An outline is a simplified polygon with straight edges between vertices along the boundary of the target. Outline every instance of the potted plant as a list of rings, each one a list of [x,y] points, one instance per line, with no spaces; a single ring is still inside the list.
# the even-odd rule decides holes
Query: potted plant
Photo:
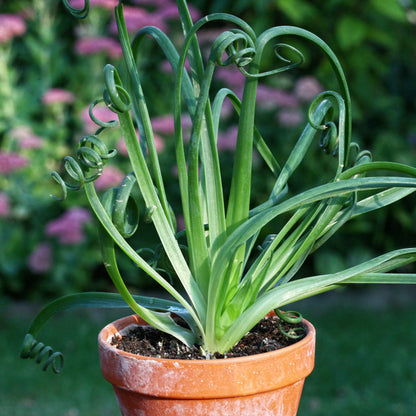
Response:
[[[130,43],[120,2],[114,10],[124,59],[123,82],[116,68],[110,65],[104,67],[104,95],[92,104],[89,114],[98,126],[97,133],[81,138],[76,158],[66,156],[64,165],[69,183],[56,172],[51,173],[66,197],[67,190],[84,189],[90,205],[100,224],[100,242],[105,266],[118,293],[81,293],[60,298],[45,307],[35,318],[25,338],[21,354],[22,358],[35,357],[59,373],[64,357],[36,340],[42,326],[56,312],[76,306],[111,307],[130,307],[135,314],[104,327],[98,338],[103,375],[113,384],[123,415],[234,415],[296,415],[304,377],[312,371],[315,333],[312,325],[293,312],[283,313],[279,309],[293,302],[349,284],[368,283],[416,283],[416,275],[390,272],[416,260],[416,248],[399,249],[333,274],[297,278],[297,273],[307,257],[330,238],[348,220],[391,204],[416,191],[416,169],[400,163],[372,161],[371,154],[351,142],[351,104],[347,83],[339,61],[327,44],[317,36],[300,28],[288,26],[274,27],[257,36],[247,23],[232,14],[216,13],[192,22],[185,0],[176,0],[185,39],[179,53],[165,34],[155,27],[142,27]],[[303,61],[303,54],[293,46],[280,42],[281,36],[306,40],[323,52],[331,64],[339,84],[339,92],[327,91],[318,95],[309,107],[307,124],[284,164],[279,165],[255,124],[256,94],[259,79],[298,67]],[[176,78],[171,96],[175,126],[175,151],[185,230],[178,232],[174,213],[169,203],[155,146],[154,136],[136,62],[142,39],[152,37],[169,61]],[[201,360],[146,357],[120,351],[112,344],[134,327],[148,325],[175,338],[191,350],[199,350]],[[300,337],[300,341],[280,350],[247,357],[216,359],[220,353],[224,355],[270,312],[278,314],[281,326],[285,322],[296,325],[284,333],[286,337]],[[289,190],[290,179],[318,135],[322,150],[335,156],[335,171],[332,180],[293,195]],[[116,125],[121,127],[132,169],[121,185],[98,196],[93,181],[100,176],[107,160],[115,155],[100,138],[102,132]],[[217,146],[221,109],[225,100],[231,101],[239,120],[230,190],[226,200]],[[127,289],[117,263],[118,255],[125,255],[166,291],[173,300],[133,296]],[[269,197],[257,206],[251,206],[250,191],[254,148],[275,177]],[[241,100],[230,88],[211,91],[212,76],[218,66],[235,66],[246,78]],[[157,251],[146,251],[133,246],[140,216],[152,224],[160,241]],[[212,21],[228,25],[212,44],[208,58],[203,61],[197,38],[198,31]],[[105,123],[94,116],[94,105],[103,101],[119,120]],[[275,69],[262,69],[263,52],[272,44],[279,64]],[[181,119],[185,107],[193,122],[189,138],[184,134]],[[261,233],[271,222],[284,217],[282,227],[266,237]],[[73,14],[84,18],[88,11],[89,1],[85,0],[85,8],[76,9],[63,0]],[[169,271],[181,285],[180,290],[165,277]]]

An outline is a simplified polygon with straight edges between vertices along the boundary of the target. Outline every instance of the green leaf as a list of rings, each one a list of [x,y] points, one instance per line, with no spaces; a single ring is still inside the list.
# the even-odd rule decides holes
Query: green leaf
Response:
[[[277,8],[281,10],[284,14],[296,24],[301,24],[310,19],[316,18],[317,11],[315,7],[311,6],[307,1],[299,0],[276,0],[275,3]]]
[[[218,345],[220,351],[225,351],[232,347],[238,340],[264,316],[271,310],[299,300],[307,298],[323,292],[337,288],[340,284],[353,282],[360,283],[384,283],[388,281],[391,283],[416,283],[416,275],[390,274],[385,273],[415,261],[416,257],[416,248],[410,248],[390,252],[350,268],[337,273],[310,277],[297,280],[281,286],[278,286],[258,298],[256,302],[237,318],[234,323],[224,335]]]
[[[337,26],[336,31],[336,35],[339,46],[343,49],[349,49],[359,45],[365,38],[367,34],[367,26],[362,20],[357,18],[353,16],[343,16],[340,20]]]
[[[353,277],[344,281],[342,284],[358,284],[356,283],[363,284],[416,284],[416,274],[396,273],[369,273],[354,277]]]
[[[42,369],[45,370],[51,365],[54,372],[58,373],[62,370],[63,362],[63,354],[59,352],[54,352],[50,346],[46,346],[36,339],[39,332],[49,319],[60,312],[75,308],[128,308],[129,306],[121,295],[117,293],[91,292],[86,292],[63,296],[49,303],[36,315],[29,328],[23,342],[20,354],[20,358],[34,358],[38,364],[44,358],[46,359]],[[144,314],[142,316],[147,322],[157,323],[156,327],[177,337],[189,345],[193,345],[196,340],[193,334],[188,330],[182,327],[178,326],[172,318],[171,313],[177,314],[181,316],[188,322],[193,322],[188,313],[179,303],[168,300],[156,298],[138,296],[134,296],[130,298],[139,308]],[[45,350],[49,352],[49,357],[44,357]],[[56,359],[61,361],[58,368],[57,366]]]
[[[401,6],[399,0],[370,0],[370,5],[374,8],[376,12],[388,18],[398,22],[405,23],[407,20],[405,9]]]
[[[370,27],[367,36],[368,40],[370,40],[379,44],[387,48],[393,49],[394,50],[396,48],[398,39],[395,33],[390,31],[385,31],[372,27],[371,29]]]
[[[46,322],[58,313],[75,308],[130,308],[121,294],[117,293],[97,292],[86,292],[66,295],[56,299],[45,306],[37,315],[32,322],[28,332],[37,335]],[[168,300],[145,296],[139,296],[135,295],[131,297],[143,307],[150,310],[180,314],[187,313],[181,304],[175,301]]]

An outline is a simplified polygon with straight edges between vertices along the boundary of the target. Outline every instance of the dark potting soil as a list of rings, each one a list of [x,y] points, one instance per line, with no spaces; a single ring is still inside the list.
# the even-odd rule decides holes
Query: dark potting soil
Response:
[[[122,337],[118,336],[113,337],[111,344],[124,351],[135,354],[145,356],[161,358],[182,359],[207,359],[196,345],[190,348],[185,345],[172,336],[149,326],[138,326]],[[227,358],[247,356],[276,350],[287,346],[296,343],[299,339],[294,340],[289,338],[282,333],[279,328],[279,318],[275,316],[264,318],[235,345],[230,351],[225,354],[215,353],[212,358]],[[282,327],[284,331],[289,332],[300,325],[283,323]]]

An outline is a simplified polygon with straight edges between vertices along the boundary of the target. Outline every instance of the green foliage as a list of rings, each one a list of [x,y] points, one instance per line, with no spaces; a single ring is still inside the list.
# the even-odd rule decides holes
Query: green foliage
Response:
[[[390,19],[397,21],[401,23],[406,23],[407,19],[406,18],[406,13],[403,6],[401,5],[399,1],[395,0],[386,0],[382,2],[375,0],[371,0],[370,2],[375,11],[385,16]]]
[[[347,16],[342,16],[337,27],[337,31],[336,36],[337,43],[341,49],[349,49],[357,46],[361,44],[367,35],[367,25],[359,19],[353,16]]]
[[[120,72],[111,64],[104,65],[104,94],[90,106],[90,117],[98,127],[96,131],[81,138],[75,157],[67,156],[64,160],[64,173],[51,172],[64,193],[84,189],[89,203],[100,224],[100,241],[105,267],[119,295],[104,293],[85,293],[57,299],[37,315],[26,336],[21,354],[22,358],[35,357],[40,346],[36,340],[37,333],[49,317],[60,310],[77,306],[119,306],[121,297],[130,308],[153,326],[176,337],[187,345],[199,344],[207,359],[215,352],[225,353],[271,310],[348,284],[387,283],[416,283],[416,276],[401,269],[416,260],[416,248],[394,250],[335,272],[298,278],[298,273],[308,257],[334,235],[349,220],[388,206],[416,191],[416,168],[398,162],[372,161],[372,155],[352,140],[352,106],[347,82],[339,60],[328,44],[308,30],[293,26],[274,26],[258,35],[245,21],[233,15],[221,13],[210,14],[193,23],[185,0],[176,0],[185,41],[177,47],[162,30],[152,26],[141,27],[131,42],[121,2],[114,10],[124,62]],[[300,50],[303,45],[310,45],[326,59],[333,73],[337,89],[318,93],[308,107],[303,130],[284,156],[280,151],[278,135],[275,140],[276,158],[256,121],[256,110],[263,79],[278,78],[281,74],[302,66],[306,58]],[[174,142],[181,210],[184,218],[185,231],[178,230],[156,147],[156,137],[142,81],[142,43],[145,37],[152,39],[169,62],[174,79],[171,97],[174,126]],[[94,184],[106,171],[105,164],[114,158],[116,152],[104,143],[107,131],[121,128],[131,168],[122,183],[100,195]],[[171,296],[173,301],[133,297],[118,265],[120,254],[131,261]],[[232,103],[237,130],[230,184],[226,194],[223,181],[219,133],[226,99]],[[269,168],[263,172],[271,178],[271,187],[263,200],[252,197],[252,178],[255,172],[254,154]],[[303,162],[309,159],[309,150],[316,141],[320,145],[319,160],[327,154],[333,157],[327,172],[322,165],[315,165],[316,183],[304,179]],[[245,80],[241,92],[235,84],[224,88],[216,86],[214,75],[220,69],[229,69]],[[151,223],[158,238],[160,248],[153,250],[142,246],[139,218]],[[203,54],[197,37],[209,23],[228,24],[211,40],[207,55]],[[103,102],[118,120],[105,120],[95,115],[96,107]],[[341,38],[343,47],[350,48],[366,35],[364,29],[351,39]],[[173,311],[187,321],[188,327],[179,326],[172,318]],[[351,19],[342,21],[344,32],[357,23]],[[159,262],[162,250],[169,269],[161,268]],[[190,131],[185,131],[184,114],[192,120]],[[300,180],[292,190],[292,178],[297,170]],[[144,252],[153,254],[156,258],[144,258]],[[172,274],[181,288],[168,279]],[[52,365],[61,354],[51,355]],[[262,234],[270,228],[274,231],[266,236]],[[70,9],[76,16],[81,11]]]
[[[114,44],[119,47],[108,27],[112,21],[110,9],[92,8],[88,21],[79,25],[77,34],[72,18],[58,0],[17,1],[0,3],[0,18],[17,17],[20,30],[19,34],[13,32],[6,20],[2,24],[4,28],[0,45],[0,240],[2,249],[0,253],[0,295],[17,299],[39,299],[56,295],[64,295],[76,291],[108,288],[107,277],[102,265],[100,248],[95,244],[98,234],[92,218],[82,224],[78,234],[71,239],[65,238],[74,228],[74,224],[65,230],[64,221],[65,213],[75,210],[86,210],[86,202],[80,195],[58,205],[51,195],[59,195],[59,187],[54,188],[50,179],[50,170],[62,170],[62,159],[69,151],[77,137],[89,127],[84,115],[91,101],[102,89],[102,67],[108,62],[117,62],[118,58],[114,50]],[[112,166],[108,187],[120,182],[126,171],[126,159],[121,156]],[[138,288],[145,288],[148,282],[137,278],[137,268],[123,261],[122,266],[128,275],[127,279]],[[106,48],[81,52],[80,45],[92,38],[106,39]],[[109,133],[106,138],[108,144],[115,148],[121,137],[116,133]],[[49,229],[54,223],[63,225],[58,233],[49,233]]]
[[[315,17],[316,13],[316,10],[313,5],[306,1],[301,1],[291,0],[287,1],[283,0],[276,0],[275,3],[277,8],[282,12],[292,21],[296,24],[300,25],[304,24],[305,20],[308,20]]]
[[[82,56],[75,49],[78,39],[90,36],[109,36],[110,11],[99,7],[92,7],[89,16],[77,27],[60,2],[54,0],[38,1],[19,0],[0,4],[0,13],[17,13],[27,7],[26,33],[1,46],[0,107],[0,150],[17,152],[31,161],[31,165],[0,179],[0,192],[8,196],[9,214],[0,217],[0,233],[4,248],[0,268],[2,294],[19,298],[48,296],[53,287],[57,295],[77,290],[107,286],[100,264],[100,253],[93,243],[97,236],[92,226],[85,228],[84,241],[79,247],[62,245],[53,237],[44,236],[46,224],[62,216],[64,211],[74,206],[85,207],[85,201],[76,195],[59,207],[47,196],[52,193],[47,176],[50,169],[60,169],[61,160],[76,138],[85,132],[80,113],[101,90],[102,77],[101,68],[108,62],[118,62],[103,52]],[[413,46],[412,40],[415,35],[414,11],[408,3],[406,9],[394,0],[386,2],[348,2],[336,0],[321,3],[300,1],[208,2],[194,0],[190,2],[206,11],[228,11],[243,16],[258,31],[273,25],[298,24],[327,39],[338,55],[346,71],[352,90],[355,135],[380,159],[390,158],[405,163],[411,163],[414,157],[415,120]],[[383,238],[376,239],[370,231],[360,235],[360,239],[354,238],[355,229],[369,229],[368,223],[362,225],[346,224],[346,231],[354,245],[363,244],[357,251],[367,252],[370,246],[380,251],[386,251],[398,246],[404,234],[408,237],[413,223],[413,208],[408,203],[400,203],[385,216],[376,212],[373,221],[379,231],[384,231]],[[300,120],[307,110],[308,102],[298,102],[295,108],[259,106],[256,123],[261,129],[273,153],[288,154],[292,142],[301,131],[301,124],[290,127],[282,126],[279,114]],[[163,61],[152,42],[142,42],[141,49],[147,56],[140,63],[145,91],[152,99],[147,102],[152,115],[163,115],[171,111],[163,95],[166,85],[171,85],[171,77],[166,72],[158,70],[157,82],[150,80],[149,76]],[[291,100],[295,95],[298,75],[313,73],[321,83],[330,88],[336,88],[330,69],[322,55],[303,45],[305,63],[295,72],[267,80],[266,85],[273,91],[284,91]],[[52,246],[53,264],[49,271],[35,273],[28,265],[30,257],[45,241]],[[41,152],[36,149],[20,149],[12,134],[14,127],[29,126],[31,131],[46,143]],[[66,88],[76,96],[71,104],[48,106],[41,104],[41,97],[50,88]],[[158,153],[165,176],[174,169],[172,134],[162,135],[164,150]],[[253,201],[263,201],[273,183],[272,178],[258,178],[253,178]],[[313,183],[315,164],[312,156],[303,163],[303,178],[295,174],[292,180],[292,188],[304,185],[306,176]],[[147,287],[150,283],[139,276],[135,267],[125,262],[126,279],[137,288]],[[180,211],[180,199],[172,179],[165,179],[171,203],[176,213]],[[223,177],[230,178],[233,156],[228,149],[219,156],[224,166]],[[71,260],[83,250],[89,251],[88,262],[78,261],[75,266]],[[126,160],[122,155],[112,164],[127,174]],[[179,25],[169,22],[169,30],[178,37]],[[234,123],[231,118],[221,123],[220,129],[225,129]],[[342,251],[342,241],[334,237],[331,243]],[[114,146],[118,139],[116,133],[107,143]],[[257,161],[256,169],[262,169],[265,163]],[[225,193],[228,194],[228,181],[224,180]],[[49,289],[39,282],[50,281]],[[272,135],[279,128],[279,140]],[[329,160],[321,160],[324,164],[330,168]],[[25,231],[30,230],[29,244]],[[405,15],[407,20],[393,17]],[[79,277],[75,286],[73,275]],[[354,30],[347,28],[355,22]],[[354,264],[346,261],[344,267]]]
[[[354,120],[353,135],[379,159],[392,159],[406,163],[412,164],[416,156],[414,142],[416,125],[414,48],[412,39],[416,36],[415,13],[415,4],[411,1],[390,0],[385,2],[376,0],[367,2],[336,0],[322,2],[310,1],[283,1],[277,0],[264,6],[261,13],[257,8],[257,1],[245,7],[242,13],[249,23],[261,28],[272,25],[283,25],[292,24],[299,25],[326,39],[338,56],[348,78],[351,91]],[[383,238],[376,240],[370,232],[354,237],[354,230],[368,228],[369,224],[355,225],[360,219],[346,226],[346,230],[357,251],[368,252],[368,246],[385,251],[400,244],[404,235],[409,239],[411,230],[414,226],[414,210],[404,200],[389,211],[389,218],[397,217],[397,222],[388,221],[381,211],[372,215],[373,228],[383,231]],[[311,72],[328,88],[336,88],[331,72],[331,68],[321,54],[317,53],[307,56],[303,69]],[[343,237],[338,241],[336,235],[332,242],[342,254]],[[199,6],[211,11],[209,2],[197,1]],[[305,165],[305,169],[312,171],[314,162],[312,158]],[[396,210],[407,211],[399,218],[393,214]],[[347,261],[344,266],[352,264]]]

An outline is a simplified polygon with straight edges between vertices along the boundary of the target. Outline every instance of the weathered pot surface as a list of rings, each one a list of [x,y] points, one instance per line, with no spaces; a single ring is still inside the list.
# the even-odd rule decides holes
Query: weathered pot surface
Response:
[[[135,314],[116,321],[103,328],[99,335],[99,349],[102,374],[113,386],[121,412],[123,416],[238,416],[296,416],[305,377],[311,373],[314,365],[315,339],[315,329],[308,321],[304,320],[308,334],[300,341],[288,347],[275,351],[244,357],[210,360],[181,360],[154,358],[135,355],[120,350],[109,344],[114,335],[123,335],[133,326],[147,324]]]

